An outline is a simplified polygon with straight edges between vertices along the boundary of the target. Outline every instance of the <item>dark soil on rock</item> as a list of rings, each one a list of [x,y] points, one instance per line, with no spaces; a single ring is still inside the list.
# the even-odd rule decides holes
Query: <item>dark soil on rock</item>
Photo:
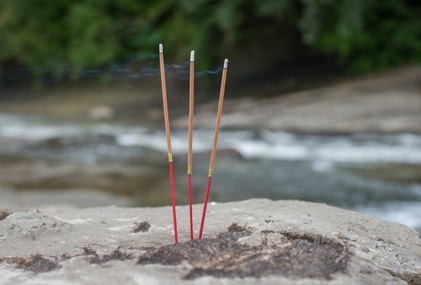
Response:
[[[104,255],[101,256],[97,254],[95,250],[94,250],[89,247],[85,247],[84,250],[84,254],[88,256],[87,261],[92,264],[102,264],[113,260],[117,260],[121,261],[125,260],[132,259],[132,255],[122,252],[120,248],[114,249],[111,253]]]
[[[28,258],[20,258],[16,257],[10,258],[0,258],[0,263],[5,262],[9,264],[14,264],[16,268],[32,271],[36,273],[48,272],[62,267],[58,264],[60,260],[58,259],[52,259],[44,257],[38,254],[32,256]]]
[[[145,222],[136,223],[135,226],[134,230],[133,228],[133,233],[137,233],[141,232],[143,233],[148,232],[151,226],[150,223],[149,223],[145,221]]]
[[[192,269],[183,278],[188,279],[193,279],[203,276],[210,275],[218,278],[251,277],[260,277],[270,275],[280,275],[291,278],[315,278],[328,280],[332,278],[332,274],[346,271],[349,258],[349,253],[344,245],[330,239],[309,234],[297,235],[284,232],[274,233],[261,232],[264,234],[279,234],[282,238],[284,244],[274,244],[264,237],[259,245],[250,245],[239,242],[239,239],[252,235],[252,230],[234,224],[229,227],[227,232],[222,233],[213,238],[206,238],[173,245],[169,245],[158,248],[148,249],[146,254],[138,260],[138,264],[150,264],[177,265],[185,262],[191,265]]]
[[[0,221],[4,220],[8,216],[11,214],[6,211],[2,210],[0,210]]]

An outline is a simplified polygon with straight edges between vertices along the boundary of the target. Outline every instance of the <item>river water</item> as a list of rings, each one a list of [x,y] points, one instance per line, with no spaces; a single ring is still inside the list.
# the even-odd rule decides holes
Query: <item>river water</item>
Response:
[[[240,200],[252,198],[291,199],[319,202],[365,213],[405,224],[421,232],[421,136],[413,134],[304,135],[266,130],[254,131],[233,131],[223,130],[220,134],[211,195],[209,200],[218,202]],[[149,206],[168,205],[170,200],[165,135],[163,130],[120,123],[102,123],[94,121],[54,121],[36,117],[19,116],[11,114],[0,114],[0,158],[3,175],[0,175],[0,186],[15,191],[43,191],[47,189],[55,193],[71,189],[87,189],[112,193],[116,198],[125,197],[131,206]],[[213,135],[213,130],[195,130],[194,141],[193,181],[194,185],[194,202],[200,204],[203,200]],[[188,202],[186,171],[187,131],[174,129],[172,133],[177,203],[184,204]]]

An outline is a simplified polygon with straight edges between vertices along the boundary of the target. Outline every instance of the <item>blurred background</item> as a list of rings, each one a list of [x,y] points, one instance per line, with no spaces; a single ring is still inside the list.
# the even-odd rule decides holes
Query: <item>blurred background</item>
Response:
[[[186,169],[189,51],[196,50],[196,95],[193,178],[195,203],[203,202],[223,59],[230,59],[225,106],[210,200],[218,202],[241,200],[250,198],[295,199],[325,203],[401,222],[421,232],[421,2],[412,0],[282,0],[158,0],[150,1],[128,0],[1,0],[0,9],[0,207],[15,209],[52,204],[85,207],[110,205],[131,206],[157,206],[170,204],[167,158],[158,63],[158,43],[164,44],[178,205],[188,203]]]

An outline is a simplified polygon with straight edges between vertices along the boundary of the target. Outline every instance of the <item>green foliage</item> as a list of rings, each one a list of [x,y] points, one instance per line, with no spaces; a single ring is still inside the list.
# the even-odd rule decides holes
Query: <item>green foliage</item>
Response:
[[[362,1],[348,0],[337,1],[333,0],[301,0],[303,7],[303,13],[298,23],[303,35],[304,42],[325,54],[330,54],[336,56],[341,64],[346,66],[347,70],[354,73],[361,73],[375,70],[379,70],[409,62],[421,61],[421,4],[415,1],[387,0],[380,1],[376,0],[366,0]]]
[[[226,49],[243,41],[251,41],[255,38],[259,21],[270,21],[274,25],[295,24],[302,34],[303,42],[323,54],[333,55],[352,72],[363,72],[385,68],[402,63],[421,60],[421,4],[414,0],[239,0],[72,0],[0,0],[0,61],[12,60],[29,67],[36,76],[49,72],[60,78],[70,70],[72,77],[77,78],[85,68],[104,67],[130,56],[135,59],[157,52],[158,43],[163,42],[168,60],[187,59],[190,50],[195,49],[200,60],[201,68],[208,68],[220,60]]]

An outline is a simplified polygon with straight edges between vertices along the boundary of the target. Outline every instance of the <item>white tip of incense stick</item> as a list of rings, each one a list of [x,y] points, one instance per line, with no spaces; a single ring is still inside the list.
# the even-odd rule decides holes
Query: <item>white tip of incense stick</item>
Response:
[[[161,44],[159,44],[159,53],[162,54],[163,52],[163,45]]]
[[[190,54],[190,61],[193,62],[195,57],[195,52],[193,49]]]
[[[226,69],[227,69],[228,65],[228,59],[225,59],[224,62],[223,68]]]

